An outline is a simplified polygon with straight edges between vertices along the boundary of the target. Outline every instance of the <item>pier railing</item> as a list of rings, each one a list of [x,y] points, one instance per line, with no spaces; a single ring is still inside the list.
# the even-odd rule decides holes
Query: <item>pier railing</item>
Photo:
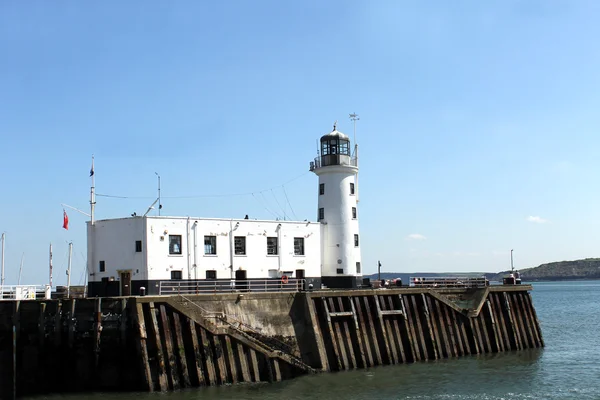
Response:
[[[484,277],[410,277],[409,284],[411,286],[417,287],[444,288],[477,288],[489,286],[489,281]]]
[[[0,301],[13,300],[24,300],[47,299],[51,299],[51,287],[48,285],[5,285],[0,287]]]
[[[230,280],[232,281],[221,280],[209,281],[203,280],[159,281],[159,295],[198,294],[216,293],[239,292],[299,292],[305,288],[305,279],[289,279],[285,282],[278,279],[267,279],[263,280]]]

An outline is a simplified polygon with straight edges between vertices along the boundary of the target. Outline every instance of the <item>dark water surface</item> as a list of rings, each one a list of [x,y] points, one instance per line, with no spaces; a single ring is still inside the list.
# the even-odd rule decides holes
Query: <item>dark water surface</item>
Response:
[[[536,283],[532,294],[546,346],[542,349],[497,354],[485,356],[469,356],[464,358],[381,367],[365,370],[308,376],[274,384],[259,384],[204,388],[164,394],[131,393],[113,394],[103,393],[46,397],[52,399],[144,400],[245,399],[347,399],[351,400],[416,399],[600,399],[600,281]]]

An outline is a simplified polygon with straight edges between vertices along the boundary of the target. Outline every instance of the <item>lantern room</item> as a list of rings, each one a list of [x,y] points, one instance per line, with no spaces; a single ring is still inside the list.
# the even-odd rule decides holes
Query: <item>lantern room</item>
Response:
[[[334,125],[333,131],[321,137],[320,142],[320,156],[316,158],[314,163],[311,163],[311,170],[322,167],[336,165],[354,165],[351,159],[352,157],[349,137],[336,129],[336,125]]]

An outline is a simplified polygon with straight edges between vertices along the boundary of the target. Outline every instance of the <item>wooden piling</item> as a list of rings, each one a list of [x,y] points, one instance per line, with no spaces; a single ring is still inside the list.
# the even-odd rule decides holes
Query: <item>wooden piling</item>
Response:
[[[175,330],[175,352],[179,361],[182,378],[182,387],[192,387],[189,374],[188,369],[186,353],[183,338],[181,323],[180,314],[174,311],[173,316],[173,323]]]
[[[362,335],[363,330],[365,325],[361,326],[355,305],[355,297],[349,297],[348,299],[353,317],[352,317],[354,329],[354,335],[356,338],[358,350],[360,357],[360,367],[365,368],[369,366],[371,362],[369,359],[370,357],[370,351],[368,343]]]
[[[217,380],[215,367],[213,361],[212,348],[206,331],[204,328],[200,328],[201,338],[201,346],[203,350],[203,358],[206,364],[206,368],[208,380],[208,384],[212,386],[217,385]]]
[[[153,337],[156,349],[157,371],[159,387],[160,391],[168,391],[168,380],[166,370],[165,360],[162,349],[162,344],[159,327],[157,315],[158,310],[155,307],[154,302],[149,302],[149,310],[152,322]]]
[[[233,347],[231,338],[229,336],[225,336],[225,341],[226,359],[228,366],[231,383],[235,384],[238,383],[238,375],[235,356],[234,355]]]
[[[244,352],[244,347],[241,343],[237,343],[238,357],[239,355],[240,364],[242,379],[245,382],[251,382],[252,380],[249,368],[247,355],[245,351]]]
[[[369,300],[370,296],[363,297],[364,307],[364,311],[359,311],[368,325],[368,335],[371,340],[373,344],[374,363],[377,363],[374,365],[383,365],[383,359],[381,355],[380,347],[380,343],[378,339],[377,331],[374,324],[371,313],[371,309],[369,305]],[[360,307],[360,300],[358,304]]]
[[[439,325],[436,319],[431,296],[423,294],[422,295],[424,299],[426,317],[429,325],[432,332],[432,338],[435,355],[436,359],[444,358],[443,341],[441,337],[441,333]]]
[[[136,303],[135,321],[138,329],[138,336],[137,345],[141,363],[143,386],[150,392],[154,392],[154,386],[151,371],[147,347],[147,335],[142,304],[140,303]]]
[[[202,349],[198,340],[198,334],[196,328],[196,323],[192,319],[188,318],[187,321],[187,325],[188,331],[190,335],[193,348],[193,368],[191,368],[195,375],[196,381],[198,386],[202,386],[206,384],[204,375],[204,371],[202,359],[203,357],[202,353]]]

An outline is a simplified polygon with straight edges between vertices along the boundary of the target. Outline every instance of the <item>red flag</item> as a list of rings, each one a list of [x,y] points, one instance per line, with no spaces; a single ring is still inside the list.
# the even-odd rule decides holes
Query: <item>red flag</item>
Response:
[[[67,230],[68,230],[68,226],[69,220],[67,214],[65,210],[63,210],[63,228]]]

